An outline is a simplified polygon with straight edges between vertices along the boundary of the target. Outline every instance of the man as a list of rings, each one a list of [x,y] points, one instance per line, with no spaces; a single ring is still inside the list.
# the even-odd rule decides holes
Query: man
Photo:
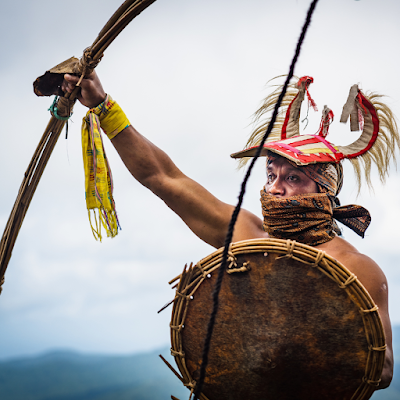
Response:
[[[112,143],[131,174],[142,184],[163,200],[188,226],[199,238],[216,248],[222,247],[234,207],[219,200],[199,184],[183,174],[166,154],[129,125],[112,137]],[[288,159],[283,151],[278,155],[269,149],[267,171],[268,179],[262,194],[267,202],[295,197],[300,199],[307,195],[316,195],[325,192],[334,198],[340,189],[338,169],[326,162],[321,164],[323,172],[319,173],[316,164],[299,167],[294,161],[299,154],[293,146],[285,145],[292,153],[293,160]],[[355,274],[368,291],[378,306],[385,332],[387,345],[385,362],[379,389],[386,388],[391,382],[393,371],[392,336],[388,308],[388,286],[384,273],[372,259],[360,253],[349,243],[336,234],[336,223],[331,223],[332,229],[322,234],[330,236],[315,243],[315,247],[336,259]],[[263,221],[251,212],[242,209],[239,214],[233,236],[233,242],[258,238],[268,238],[269,234],[263,228]],[[79,99],[81,103],[91,109],[97,106],[105,100],[106,94],[95,72],[82,81]],[[63,92],[72,92],[80,78],[66,74],[62,86]],[[303,84],[303,98],[310,82],[306,80]],[[295,112],[296,104],[291,101],[290,112]],[[321,136],[320,141],[329,147],[333,147]],[[264,228],[269,229],[269,221],[267,217],[264,222]],[[328,126],[321,123],[321,133]],[[263,204],[264,210],[268,215],[269,208]],[[326,178],[331,182],[326,184],[321,181]],[[329,122],[329,111],[324,120]],[[290,130],[290,120],[285,129]]]

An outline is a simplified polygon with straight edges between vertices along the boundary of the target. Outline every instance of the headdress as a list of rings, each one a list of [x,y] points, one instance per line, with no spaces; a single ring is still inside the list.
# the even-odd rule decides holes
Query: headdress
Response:
[[[313,81],[313,77],[305,76],[290,85],[282,103],[282,109],[272,132],[262,149],[261,156],[265,156],[270,152],[280,155],[300,166],[321,163],[329,163],[338,164],[344,159],[349,159],[355,169],[359,187],[361,186],[361,167],[364,171],[367,183],[370,187],[370,173],[372,162],[377,165],[381,181],[384,182],[388,173],[390,161],[395,158],[395,149],[400,147],[400,140],[396,122],[390,109],[379,100],[382,96],[373,93],[366,96],[355,84],[351,87],[347,102],[344,106],[340,121],[346,123],[350,115],[350,125],[351,131],[362,131],[360,137],[351,144],[344,146],[335,145],[326,139],[334,114],[326,105],[323,110],[319,130],[314,134],[300,134],[299,129],[300,111],[301,105],[306,94],[310,106],[316,109],[315,103],[310,96],[309,87]],[[232,158],[240,158],[253,157],[269,123],[268,119],[254,130],[246,145],[245,150],[232,154]],[[255,115],[257,120],[273,109],[282,88],[278,87],[275,91],[270,94]],[[241,160],[243,165],[246,161]]]

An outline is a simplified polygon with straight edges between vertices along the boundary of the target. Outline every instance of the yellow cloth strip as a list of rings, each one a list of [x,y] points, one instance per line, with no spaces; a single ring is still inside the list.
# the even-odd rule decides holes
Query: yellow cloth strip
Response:
[[[102,240],[101,225],[105,228],[108,237],[113,237],[117,235],[119,226],[113,196],[113,184],[111,171],[108,163],[103,144],[100,131],[100,123],[105,132],[110,132],[109,135],[114,137],[129,125],[129,121],[117,103],[107,96],[105,102],[94,108],[89,110],[83,120],[82,129],[82,146],[83,160],[85,175],[85,189],[86,203],[89,215],[89,219],[93,234],[96,240]],[[94,216],[94,225],[92,222]]]
[[[93,109],[92,109],[95,114],[99,116],[101,127],[111,141],[114,137],[131,124],[121,108],[111,97],[112,96],[107,95],[105,101]]]

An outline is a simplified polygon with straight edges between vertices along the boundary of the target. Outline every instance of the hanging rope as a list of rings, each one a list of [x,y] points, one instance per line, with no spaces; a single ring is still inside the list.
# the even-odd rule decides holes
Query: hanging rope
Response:
[[[0,242],[0,287],[4,280],[4,276],[20,229],[29,206],[44,170],[66,121],[71,114],[79,90],[78,86],[72,93],[67,93],[52,104],[52,116],[40,141],[26,171],[15,202]],[[104,52],[113,41],[132,20],[156,0],[126,0],[118,9],[103,28],[91,46],[85,50],[79,66],[79,71],[81,75],[80,81],[86,76],[90,74],[100,61]]]
[[[310,5],[304,25],[296,47],[296,51],[290,66],[289,72],[277,102],[269,125],[266,132],[248,169],[244,179],[241,185],[241,189],[238,202],[232,215],[225,241],[225,245],[222,260],[213,294],[213,307],[208,324],[206,337],[204,343],[199,379],[194,392],[194,399],[197,400],[201,393],[205,377],[211,340],[219,305],[219,295],[222,283],[223,276],[226,268],[230,244],[232,240],[234,227],[242,204],[247,183],[254,165],[257,159],[260,155],[264,144],[272,130],[277,117],[278,111],[288,86],[290,79],[293,77],[294,71],[307,30],[310,24],[312,15],[319,0],[314,0]]]

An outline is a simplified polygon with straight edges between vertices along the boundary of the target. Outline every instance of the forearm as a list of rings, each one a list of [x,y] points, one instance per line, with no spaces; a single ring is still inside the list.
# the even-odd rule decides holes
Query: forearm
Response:
[[[390,384],[392,380],[393,376],[393,358],[392,354],[388,357],[386,357],[384,366],[381,377],[381,381],[377,389],[383,389],[387,388]]]
[[[199,238],[215,247],[222,246],[224,237],[229,221],[229,217],[232,212],[231,207],[223,203],[216,198],[203,187],[185,175],[177,168],[168,155],[139,133],[130,125],[110,141],[114,146],[127,168],[136,180],[149,189],[166,203],[188,226]]]
[[[387,291],[388,284],[386,278],[382,271],[382,277],[375,280],[382,283],[377,287],[382,288],[377,292],[370,291],[373,292],[372,296],[379,308],[379,313],[385,333],[386,344],[385,359],[383,369],[381,376],[381,381],[377,389],[383,389],[387,388],[390,384],[392,380],[393,376],[393,369],[394,365],[392,343],[392,331],[388,307],[388,289]]]
[[[161,185],[163,180],[169,177],[174,178],[182,174],[172,161],[167,154],[138,132],[131,125],[115,136],[111,141],[127,168],[135,179],[158,195],[160,195]]]
[[[387,345],[385,357],[385,360],[381,377],[381,381],[377,389],[383,389],[387,388],[390,384],[392,380],[393,376],[393,370],[394,364],[393,360],[392,341],[391,332],[390,330],[389,335],[387,331],[386,334],[386,339]]]

